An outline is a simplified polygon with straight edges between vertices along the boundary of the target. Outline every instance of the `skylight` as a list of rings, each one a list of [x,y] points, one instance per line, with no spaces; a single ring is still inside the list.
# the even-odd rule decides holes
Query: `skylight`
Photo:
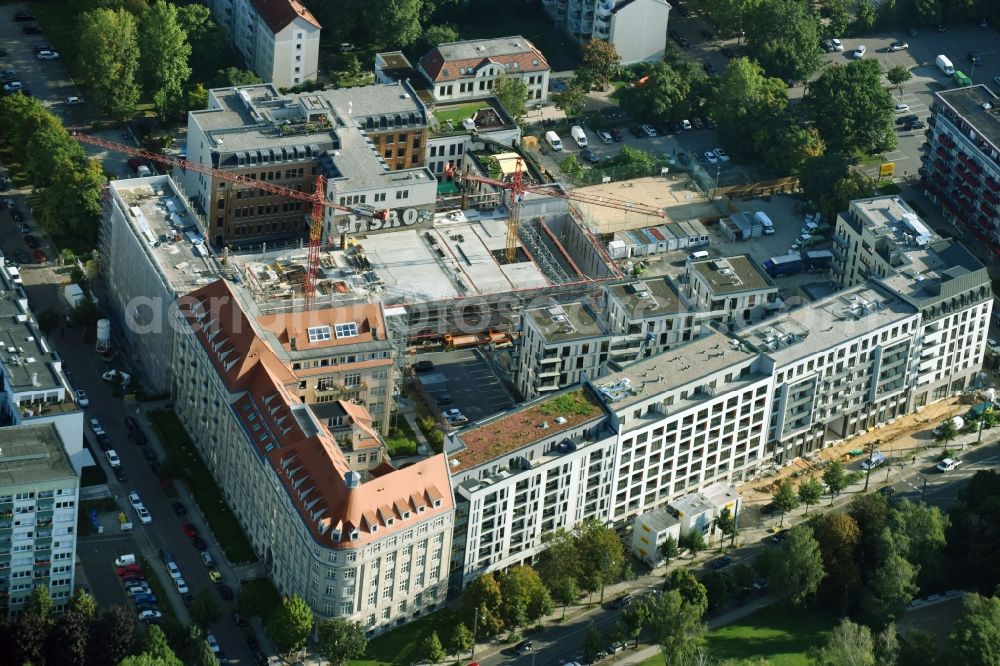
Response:
[[[332,339],[331,338],[331,328],[327,325],[322,326],[311,327],[307,329],[308,337],[310,342],[318,342]],[[338,324],[338,330],[337,337],[340,337],[339,328]]]
[[[344,338],[354,337],[358,335],[358,327],[356,322],[349,322],[345,323],[337,324],[335,326],[336,337],[339,339]],[[327,339],[329,339],[329,327],[327,327]]]

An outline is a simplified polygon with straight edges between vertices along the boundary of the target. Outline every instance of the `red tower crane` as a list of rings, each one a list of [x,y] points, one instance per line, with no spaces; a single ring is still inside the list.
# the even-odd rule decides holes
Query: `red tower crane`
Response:
[[[467,174],[459,175],[459,180],[481,183],[511,191],[508,205],[508,216],[506,246],[506,260],[511,263],[516,257],[517,234],[520,222],[520,205],[525,193],[530,192],[543,195],[563,198],[572,201],[622,210],[666,219],[670,219],[664,210],[653,206],[594,194],[584,193],[575,190],[567,191],[563,190],[556,184],[532,185],[524,182],[522,167],[522,160],[518,157],[512,179],[508,182],[486,177]]]
[[[146,159],[166,165],[194,171],[230,182],[255,188],[311,204],[311,219],[309,233],[309,246],[304,290],[307,308],[312,305],[314,299],[318,269],[324,209],[329,208],[384,221],[388,219],[389,209],[377,211],[367,208],[341,205],[327,200],[325,192],[326,186],[325,179],[321,174],[316,177],[315,188],[312,193],[300,191],[182,159],[168,156],[89,135],[74,132],[73,137],[79,142],[104,148],[129,155],[136,158]]]

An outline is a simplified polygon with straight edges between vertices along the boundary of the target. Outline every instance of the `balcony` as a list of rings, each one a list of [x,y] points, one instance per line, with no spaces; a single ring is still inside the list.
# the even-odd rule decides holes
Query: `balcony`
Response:
[[[613,3],[609,2],[600,2],[597,6],[597,14],[599,18],[606,19],[612,15]]]
[[[594,33],[598,38],[603,39],[609,39],[609,28],[606,26],[595,25]]]

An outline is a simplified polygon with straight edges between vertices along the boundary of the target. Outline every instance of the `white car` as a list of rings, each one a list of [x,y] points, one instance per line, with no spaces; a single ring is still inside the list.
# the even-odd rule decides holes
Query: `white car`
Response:
[[[151,588],[146,585],[135,585],[127,587],[127,591],[130,596],[134,596],[140,594],[152,594]]]
[[[842,43],[839,39],[832,39],[831,41],[834,51],[839,52],[844,51],[844,47]]]
[[[121,462],[119,457],[115,450],[111,449],[106,452],[106,456],[109,462],[112,467],[121,467]]]
[[[84,408],[89,406],[89,399],[84,390],[78,390],[74,393],[76,394],[77,402],[79,406]]]
[[[907,104],[900,102],[896,103],[894,108],[896,113],[903,113],[909,111],[909,107]]]
[[[60,58],[59,53],[54,51],[41,51],[36,54],[36,57],[40,60],[55,60]]]
[[[84,103],[83,98],[75,96],[71,96],[66,98],[65,105],[72,106],[83,105]]]
[[[706,151],[704,154],[704,158],[707,163],[713,165],[718,164],[719,160],[718,156],[716,155],[714,151]]]
[[[718,158],[718,159],[724,163],[729,162],[730,158],[727,152],[720,148],[717,148],[713,151]]]
[[[157,610],[146,610],[139,613],[139,619],[142,621],[147,622],[151,620],[158,619],[162,619],[162,613]]]
[[[994,339],[987,339],[987,345],[991,351],[995,354],[1000,354],[1000,344]]]
[[[102,426],[97,418],[91,418],[89,421],[89,426],[92,431],[96,433],[99,432],[104,432]]]
[[[102,378],[105,382],[112,383],[117,383],[126,386],[130,383],[130,374],[117,370],[111,370],[102,374]]]
[[[692,125],[690,121],[685,119],[681,121],[682,129],[685,130],[690,130],[692,129]]]
[[[206,640],[208,643],[213,654],[219,654],[220,648],[217,640],[212,633],[206,633]]]
[[[24,87],[20,81],[12,81],[4,85],[4,91],[8,93],[19,91]]]
[[[954,470],[961,462],[960,460],[950,458],[946,458],[939,463],[936,467],[937,470],[943,472]]]
[[[186,594],[190,591],[183,578],[175,578],[174,581],[175,586],[179,594]]]
[[[128,499],[133,508],[138,509],[138,507],[143,506],[143,503],[138,493],[134,490],[129,492]]]
[[[175,579],[181,579],[182,575],[180,571],[178,566],[172,561],[166,562],[166,567],[171,577]]]
[[[151,515],[147,509],[142,505],[140,505],[135,509],[139,517],[141,524],[147,525],[153,523]]]
[[[888,50],[894,52],[907,49],[909,44],[905,42],[894,42],[890,45]]]
[[[655,129],[647,124],[642,126],[641,128],[646,135],[646,136],[651,137],[656,137],[657,133]]]
[[[867,50],[865,45],[860,45],[854,50],[853,56],[855,59],[859,59],[863,58]]]

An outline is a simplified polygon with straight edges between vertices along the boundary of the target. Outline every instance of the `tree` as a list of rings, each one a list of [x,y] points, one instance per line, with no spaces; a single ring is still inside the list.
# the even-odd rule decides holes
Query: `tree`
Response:
[[[881,83],[881,70],[877,60],[854,60],[845,66],[835,65],[829,68],[817,79],[810,84],[803,100],[804,109],[830,151],[848,155],[862,154],[870,155],[894,149],[897,142],[893,124],[894,106],[891,96]]]
[[[517,121],[523,117],[526,111],[526,103],[528,99],[529,91],[526,83],[519,77],[502,75],[494,81],[493,93],[507,112]]]
[[[426,637],[421,646],[421,652],[425,660],[434,663],[439,663],[445,660],[446,656],[444,649],[438,636],[435,630],[430,635]]]
[[[798,495],[799,499],[806,507],[806,514],[808,514],[809,506],[813,504],[817,504],[821,499],[823,491],[823,485],[815,476],[811,476],[800,482],[798,488]]]
[[[208,102],[208,91],[202,83],[197,83],[189,89],[187,95],[187,110],[192,111],[206,109]]]
[[[177,21],[181,28],[186,33],[191,52],[189,61],[192,71],[209,73],[222,58],[225,41],[224,31],[212,20],[210,10],[206,6],[196,3],[181,5],[177,7]]]
[[[184,94],[183,89],[191,74],[189,63],[192,48],[188,41],[188,36],[181,24],[177,6],[163,0],[156,0],[143,17],[139,27],[139,36],[142,47],[141,72],[147,91],[151,93],[158,112],[163,117],[176,117],[184,107]]]
[[[84,617],[89,621],[93,620],[98,614],[98,607],[95,599],[88,591],[82,588],[77,588],[70,600],[68,606],[69,611],[78,613]]]
[[[633,604],[625,611],[623,617],[626,629],[627,635],[635,639],[637,648],[641,633],[645,627],[649,626],[652,620],[652,610],[650,605],[644,597]]]
[[[90,97],[104,110],[118,120],[125,120],[134,116],[140,93],[136,78],[139,68],[139,53],[137,23],[133,15],[124,10],[96,9],[81,16],[77,27],[79,52],[87,54],[86,58],[78,60],[90,84]]]
[[[747,43],[749,54],[761,64],[769,75],[782,78],[805,79],[818,68],[820,60],[818,22],[806,3],[795,0],[774,0],[770,2],[761,2],[748,14]]]
[[[952,663],[951,659],[942,660],[937,647],[938,637],[936,633],[920,629],[911,629],[906,635],[905,639],[900,646],[896,663],[900,666],[941,666]]]
[[[663,590],[675,590],[679,592],[684,602],[695,608],[701,609],[701,615],[707,610],[708,602],[708,594],[706,588],[690,569],[673,569],[666,578],[663,586]]]
[[[737,523],[736,518],[728,507],[723,507],[713,521],[713,527],[723,535],[720,541],[720,551],[722,548],[726,537],[732,536],[734,539],[737,528]]]
[[[449,642],[449,648],[454,655],[460,655],[472,649],[474,639],[472,633],[468,627],[464,622],[460,622],[456,626],[451,635]]]
[[[221,87],[254,85],[262,83],[261,79],[253,71],[234,67],[217,70],[215,78],[215,82],[217,86]]]
[[[586,100],[586,93],[583,87],[575,77],[570,82],[565,89],[551,96],[552,100],[556,107],[564,111],[567,117],[574,117],[580,114],[584,107]]]
[[[580,62],[576,71],[576,76],[581,80],[597,86],[602,90],[606,89],[612,79],[618,72],[621,62],[621,57],[611,43],[598,39],[591,39],[585,43],[581,49]],[[588,90],[590,86],[584,86],[584,90]]]
[[[652,602],[651,614],[652,618],[651,627],[654,640],[661,648],[666,666],[679,666],[685,663],[700,647],[705,628],[701,621],[701,610],[685,602],[678,590],[667,590]]]
[[[268,636],[280,654],[288,655],[303,646],[313,626],[313,614],[307,603],[296,594],[282,598],[282,606],[272,610],[265,622],[265,626]]]
[[[54,620],[54,603],[51,597],[47,586],[36,586],[22,608],[22,613],[35,616],[45,624],[51,624]]]
[[[437,24],[428,27],[423,33],[422,41],[430,48],[436,47],[440,44],[459,41],[460,37],[459,33],[455,26],[450,24]]]
[[[72,139],[69,134],[53,115],[47,114],[47,123],[37,129],[28,142],[27,147],[27,158],[25,166],[30,180],[36,188],[47,188],[61,181],[62,170],[68,167],[73,168],[86,162],[86,156],[80,144]]]
[[[829,463],[822,473],[822,479],[831,495],[831,506],[834,498],[840,494],[846,487],[848,482],[848,478],[841,461],[834,460]]]
[[[183,666],[182,662],[175,654],[170,646],[164,633],[158,625],[151,625],[147,632],[143,648],[143,654],[147,655],[163,666]]]
[[[994,597],[987,598],[973,593],[963,597],[963,615],[955,622],[951,635],[952,648],[957,653],[955,662],[970,666],[995,666],[1000,660],[1000,598]]]
[[[821,595],[835,612],[846,612],[852,606],[853,596],[859,588],[860,576],[855,559],[855,551],[861,537],[861,532],[857,524],[849,514],[837,512],[817,517],[814,521],[814,536],[819,545],[823,560],[823,568],[826,575],[820,587]]]
[[[518,628],[534,623],[552,611],[552,602],[549,592],[534,569],[530,566],[520,565],[512,568],[500,575],[499,580],[502,601],[500,612],[505,629],[512,631]]]
[[[918,569],[903,557],[895,553],[891,553],[882,560],[876,574],[871,577],[869,583],[870,594],[862,606],[870,624],[879,627],[885,626],[896,619],[914,597],[918,589],[915,583]]]
[[[800,605],[816,591],[825,574],[822,553],[810,527],[806,525],[800,525],[791,529],[787,537],[778,549],[779,555],[772,559],[768,577],[769,587],[777,596],[794,605]]]
[[[594,663],[603,652],[604,642],[600,631],[595,627],[591,627],[588,631],[584,638],[583,647],[584,655],[588,663]]]
[[[548,584],[549,591],[553,602],[563,605],[563,613],[562,617],[565,617],[566,609],[568,605],[576,602],[580,596],[580,591],[575,578],[569,575],[562,575],[553,582]]]
[[[697,555],[701,551],[705,550],[706,546],[703,533],[697,528],[693,528],[688,534],[681,537],[680,542],[681,547],[685,548],[691,551],[693,555]]]
[[[834,218],[838,212],[845,210],[852,199],[868,197],[874,192],[875,182],[864,174],[850,169],[848,161],[840,154],[828,153],[823,155],[806,159],[800,172],[800,184],[804,193],[817,207],[823,216],[828,219]]]
[[[888,522],[889,514],[888,499],[881,495],[876,493],[856,495],[848,504],[847,512],[856,523],[860,531],[860,540],[855,551],[855,558],[862,575],[867,581],[872,574],[877,575],[877,563],[882,543],[883,532]]]
[[[943,446],[945,446],[957,437],[958,431],[953,418],[948,418],[938,426],[935,441]]]
[[[575,155],[569,154],[560,162],[559,167],[561,172],[572,178],[579,178],[583,173],[584,169]]]
[[[731,61],[716,80],[711,97],[712,114],[718,125],[719,136],[725,148],[737,159],[748,159],[762,148],[757,132],[766,127],[772,120],[783,117],[788,108],[787,87],[782,80],[765,76],[763,68],[755,61],[741,57]]]
[[[626,561],[623,545],[613,528],[604,527],[593,519],[578,526],[575,531],[580,565],[578,583],[582,589],[592,592],[620,579],[623,567]]]
[[[876,663],[882,666],[895,666],[900,650],[900,643],[895,623],[889,623],[885,628],[874,637],[874,653]]]
[[[946,534],[949,524],[949,518],[939,508],[904,500],[897,503],[889,513],[887,525],[888,535],[891,539],[894,551],[918,568],[923,582],[922,587],[929,587],[949,582],[944,575],[945,564],[944,551],[946,544]]]
[[[365,18],[367,25],[368,31],[374,41],[383,44],[391,44],[403,47],[409,46],[419,39],[422,31],[420,23],[421,0],[375,0],[365,12]]]
[[[640,86],[629,86],[621,90],[621,105],[633,118],[652,121],[671,120],[678,121],[687,116],[691,107],[689,99],[692,89],[691,81],[684,77],[672,66],[664,62],[658,62],[648,70],[645,83]]]
[[[781,515],[781,520],[779,527],[783,526],[784,517],[786,513],[795,509],[798,505],[798,499],[795,494],[791,479],[784,479],[772,493],[772,503]]]
[[[467,625],[476,625],[478,637],[483,638],[491,638],[497,635],[504,627],[504,623],[501,617],[502,595],[499,583],[493,573],[489,572],[477,578],[467,586],[462,596],[462,604],[461,617]],[[476,619],[478,612],[478,622]]]
[[[827,5],[830,15],[827,34],[832,37],[841,37],[845,35],[850,24],[850,14],[847,0],[830,0]]]
[[[84,298],[72,311],[72,319],[74,324],[88,329],[94,326],[100,317],[100,312],[92,299]]]
[[[664,564],[668,564],[679,555],[679,549],[677,540],[673,536],[668,535],[660,547],[660,554],[664,561]]]
[[[76,247],[92,247],[96,240],[101,211],[102,186],[106,183],[100,161],[88,159],[82,164],[62,164],[63,179],[59,185],[46,189],[39,215],[43,228],[51,235],[62,239]]]
[[[54,621],[53,629],[48,633],[46,651],[46,663],[70,666],[85,666],[87,655],[87,644],[90,633],[90,620],[79,612],[68,610]]]
[[[135,626],[134,616],[127,611],[124,606],[116,605],[103,610],[99,617],[91,626],[90,639],[87,644],[88,659],[86,663],[90,666],[116,666],[128,655],[133,653],[136,645]]]
[[[825,646],[816,651],[812,661],[819,666],[875,666],[874,642],[869,628],[863,625],[856,624],[845,618],[834,628]]]
[[[865,2],[860,2],[857,4],[856,27],[856,31],[861,34],[866,33],[872,30],[877,22],[878,16],[877,10],[871,3]]]
[[[198,625],[205,629],[216,622],[221,618],[221,611],[212,590],[206,588],[202,590],[197,594],[191,607],[191,619]]]

